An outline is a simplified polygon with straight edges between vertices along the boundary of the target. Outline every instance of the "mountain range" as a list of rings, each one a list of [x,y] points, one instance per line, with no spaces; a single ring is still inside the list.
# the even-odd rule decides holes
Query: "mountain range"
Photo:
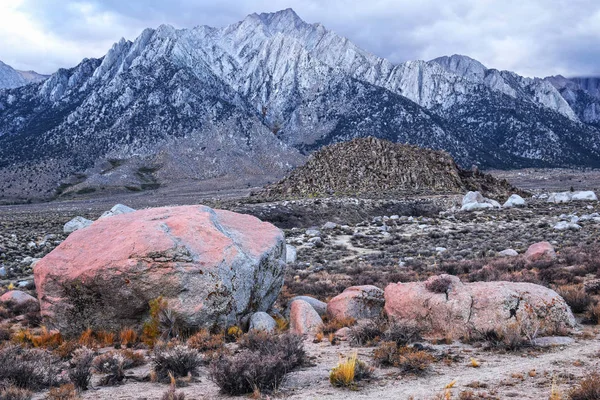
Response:
[[[251,14],[242,21],[223,28],[201,26],[191,29],[176,29],[167,25],[144,30],[135,41],[119,40],[102,59],[86,59],[72,69],[62,69],[41,82],[19,84],[0,68],[0,111],[0,199],[51,198],[60,194],[116,189],[142,190],[179,181],[219,181],[222,186],[261,185],[304,163],[307,155],[325,145],[368,136],[448,151],[462,167],[494,168],[600,166],[600,81],[595,78],[526,78],[509,71],[490,70],[474,59],[459,55],[395,64],[366,51],[322,25],[305,23],[291,8],[276,13]]]

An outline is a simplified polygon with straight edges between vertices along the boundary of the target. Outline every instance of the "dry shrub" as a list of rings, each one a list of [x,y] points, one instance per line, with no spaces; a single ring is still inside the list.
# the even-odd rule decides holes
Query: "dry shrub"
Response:
[[[325,318],[324,322],[323,331],[324,334],[334,333],[340,329],[346,327],[351,327],[356,324],[356,319],[349,317],[344,317],[346,318],[336,319],[337,318],[331,319]]]
[[[594,304],[589,306],[586,314],[587,322],[595,324],[600,324],[600,304]]]
[[[124,360],[123,367],[126,370],[131,368],[135,368],[146,364],[147,361],[142,352],[136,351],[129,349],[123,349],[118,352],[123,356]]]
[[[224,343],[224,338],[222,334],[212,334],[206,329],[202,329],[188,339],[187,344],[190,348],[200,351],[200,352],[213,351],[217,350],[223,347]]]
[[[294,368],[306,362],[306,355],[301,337],[289,333],[278,335],[269,334],[264,332],[250,332],[240,338],[239,343],[241,349],[239,353],[232,355],[222,352],[210,362],[210,377],[220,388],[224,394],[238,395],[256,392],[270,392],[278,388],[286,374]]]
[[[169,389],[165,392],[161,398],[161,400],[185,400],[185,394],[182,392],[176,392],[176,387],[175,385],[171,385]]]
[[[149,320],[144,323],[142,335],[142,341],[150,346],[154,346],[158,340],[166,341],[181,336],[184,332],[184,326],[179,315],[173,310],[169,308],[167,300],[161,296],[153,300],[149,301]]]
[[[357,354],[355,352],[349,357],[341,359],[339,364],[330,372],[329,380],[332,385],[338,387],[347,387],[351,388],[355,387],[356,383],[362,380],[370,378],[373,372],[373,368],[368,366],[368,365],[357,358]]]
[[[156,346],[153,355],[153,360],[154,364],[153,368],[157,381],[162,382],[169,382],[171,374],[173,378],[179,378],[198,375],[197,369],[202,365],[202,360],[197,350],[188,347],[183,345],[176,345],[174,346]]]
[[[564,285],[557,288],[557,292],[566,302],[571,308],[574,313],[583,313],[589,307],[593,300],[591,296],[586,293],[582,285]]]
[[[278,332],[283,332],[289,329],[289,321],[282,317],[278,316],[274,317],[274,321],[275,320]]]
[[[12,336],[11,340],[15,343],[19,344],[23,346],[33,346],[33,334],[30,329],[21,329]]]
[[[47,398],[49,400],[73,400],[80,399],[76,387],[73,383],[69,383],[56,388],[52,388],[49,392]]]
[[[68,373],[71,381],[78,390],[87,390],[91,379],[91,370],[94,354],[91,350],[85,347],[74,350]]]
[[[95,372],[106,375],[101,380],[101,385],[108,386],[114,386],[120,384],[125,378],[124,370],[125,358],[120,352],[109,352],[98,356],[92,361],[92,368]]]
[[[121,341],[121,345],[125,347],[130,347],[136,343],[137,343],[138,339],[137,333],[133,329],[129,328],[125,328],[120,331],[119,336]]]
[[[384,333],[384,339],[389,342],[393,342],[400,346],[404,346],[421,340],[421,330],[414,324],[406,323],[408,324],[403,324],[396,322],[392,322]]]
[[[488,345],[488,347],[514,351],[522,349],[530,344],[527,339],[523,336],[521,324],[515,321],[504,325],[499,326],[492,330],[485,332],[482,338]]]
[[[0,342],[10,340],[11,334],[11,333],[8,327],[0,326]]]
[[[46,327],[42,327],[40,335],[31,335],[31,341],[34,347],[39,347],[48,349],[53,350],[59,347],[64,341],[62,335],[57,331],[48,331]]]
[[[412,347],[400,346],[393,342],[383,342],[378,348],[374,350],[373,358],[376,363],[381,366],[390,366],[397,367],[408,373],[421,374],[427,371],[435,359],[432,355],[425,351],[413,349]]]
[[[26,389],[21,388],[14,386],[8,386],[0,389],[0,400],[29,400],[33,397],[33,393]]]
[[[22,388],[35,390],[37,389],[48,388],[61,383],[61,364],[58,359],[49,352],[41,349],[31,349],[23,348],[17,345],[11,345],[0,348],[0,382],[9,382],[15,386]]]
[[[348,334],[349,343],[353,346],[370,346],[375,344],[379,341],[383,334],[385,329],[384,321],[378,320],[366,320],[359,323],[351,328]]]
[[[428,291],[435,293],[447,293],[450,289],[452,281],[449,277],[445,276],[440,276],[427,280],[425,286]]]
[[[80,338],[79,336],[78,343],[81,345],[89,348],[93,348],[98,347],[98,342],[95,337],[93,330],[89,327],[88,329],[81,333]]]
[[[72,340],[65,341],[59,346],[54,350],[54,354],[58,355],[61,359],[66,360],[71,358],[74,351],[82,347],[76,340]]]
[[[595,400],[600,399],[600,373],[594,372],[583,378],[578,385],[569,392],[570,400]]]
[[[100,331],[96,333],[96,337],[98,341],[102,346],[106,347],[114,345],[116,336],[114,333],[110,332],[102,331]]]

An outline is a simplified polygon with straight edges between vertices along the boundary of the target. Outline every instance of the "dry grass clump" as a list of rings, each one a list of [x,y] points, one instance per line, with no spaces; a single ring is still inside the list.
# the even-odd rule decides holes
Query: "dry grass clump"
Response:
[[[572,389],[569,393],[569,400],[595,400],[600,399],[600,373],[594,372],[583,378],[576,387]]]
[[[9,382],[13,385],[21,388],[34,390],[51,387],[61,383],[61,364],[59,360],[48,351],[40,349],[33,349],[23,348],[17,345],[10,345],[0,348],[0,382]]]
[[[600,324],[600,304],[592,304],[588,307],[586,315],[586,322],[592,323],[595,324]]]
[[[563,285],[556,289],[557,293],[562,297],[571,308],[574,313],[581,313],[585,312],[592,303],[593,299],[589,294],[585,292],[583,285]]]
[[[354,388],[359,381],[370,378],[373,372],[373,368],[357,358],[357,354],[356,352],[346,358],[341,358],[339,364],[331,370],[329,378],[330,382],[333,386],[340,387]]]
[[[136,332],[136,331],[131,328],[125,328],[120,331],[119,336],[121,343],[122,346],[127,348],[131,347],[138,342],[138,336]]]
[[[153,370],[156,380],[160,382],[169,382],[172,378],[180,378],[197,375],[197,369],[202,365],[202,359],[197,350],[190,348],[187,346],[178,344],[173,346],[156,345],[153,354]]]
[[[397,322],[393,322],[389,324],[388,329],[384,333],[384,337],[385,341],[392,342],[399,346],[405,346],[409,344],[414,343],[421,340],[421,332],[419,328],[414,324],[402,324]]]
[[[72,340],[65,341],[52,352],[64,360],[67,360],[71,358],[74,351],[82,347],[78,342],[78,341]]]
[[[511,351],[516,351],[521,349],[530,345],[530,341],[523,335],[522,326],[517,322],[513,322],[498,327],[483,333],[481,339],[486,343],[488,348],[493,349],[501,349]],[[535,337],[531,337],[532,340]]]
[[[10,385],[11,386],[2,387],[0,384],[0,400],[29,400],[33,397],[33,393],[29,390]]]
[[[57,331],[48,331],[46,327],[42,327],[40,335],[31,335],[30,338],[31,342],[34,347],[47,348],[45,349],[53,350],[59,347],[64,341],[62,335]]]
[[[240,352],[232,355],[222,352],[210,362],[210,377],[220,388],[223,393],[234,395],[238,395],[256,392],[270,392],[276,390],[280,385],[286,373],[306,362],[306,355],[301,337],[289,333],[277,335],[261,332],[250,332],[239,339]]]
[[[165,392],[161,398],[161,400],[185,400],[185,394],[182,392],[176,392],[176,385],[172,384],[169,389]]]
[[[92,368],[96,373],[105,374],[105,375],[101,380],[100,384],[104,386],[114,386],[120,384],[125,378],[124,370],[125,358],[120,352],[110,352],[97,356],[92,363]]]
[[[400,368],[403,372],[415,374],[422,374],[426,372],[435,359],[432,355],[425,351],[415,349],[411,347],[399,346],[393,342],[383,342],[378,348],[374,350],[373,358],[376,363],[381,366],[390,366]]]
[[[224,336],[221,334],[212,334],[206,329],[202,329],[187,340],[187,345],[191,348],[197,350],[201,352],[214,351],[219,349],[223,347],[224,343]]]
[[[68,384],[64,384],[59,387],[50,389],[47,398],[49,400],[73,400],[80,399],[76,387],[72,382]]]
[[[326,317],[324,318],[323,333],[326,335],[333,333],[345,327],[351,327],[356,324],[356,319],[349,317],[342,318],[338,319],[331,319]]]

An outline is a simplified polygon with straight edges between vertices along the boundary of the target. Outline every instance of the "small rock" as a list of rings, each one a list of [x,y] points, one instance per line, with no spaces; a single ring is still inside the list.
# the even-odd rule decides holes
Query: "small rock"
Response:
[[[305,301],[301,300],[294,300],[290,306],[290,331],[297,334],[302,335],[314,334],[321,330],[323,326],[323,322],[321,318],[311,305]]]
[[[331,222],[327,222],[323,225],[322,230],[331,230],[337,228],[338,225],[335,223]]]
[[[570,345],[574,343],[574,339],[569,337],[561,336],[549,336],[547,337],[543,337],[535,338],[532,342],[534,346],[545,348],[559,346],[565,346]]]
[[[555,230],[580,230],[581,226],[575,223],[568,222],[564,221],[560,221],[552,228]]]
[[[5,267],[0,267],[0,277],[2,277],[3,278],[7,276],[7,272]]]
[[[17,290],[11,290],[0,296],[0,302],[12,302],[18,305],[22,305],[26,303],[31,302],[37,303],[39,301],[32,296],[24,292]]]
[[[513,257],[518,256],[518,252],[513,249],[506,249],[498,253],[499,256],[506,257]]]
[[[598,199],[596,195],[593,191],[580,191],[576,192],[573,192],[571,199],[574,201],[598,201]]]
[[[286,314],[289,314],[289,310],[292,302],[296,300],[302,300],[306,302],[311,305],[316,312],[322,317],[326,316],[327,310],[327,303],[321,301],[312,297],[308,296],[296,296],[289,300],[287,309]]]
[[[358,319],[375,318],[379,316],[384,306],[384,294],[383,290],[371,285],[349,287],[330,301],[327,306],[327,312],[328,316],[334,319],[338,319],[351,318]]]
[[[447,248],[443,247],[437,247],[436,246],[435,251],[440,254],[446,252],[447,250]]]
[[[504,204],[503,207],[506,208],[516,207],[525,206],[526,204],[525,200],[520,196],[516,194],[512,194]]]
[[[94,222],[80,216],[77,216],[65,224],[63,228],[63,232],[66,234],[69,234],[75,231],[85,228],[89,226]]]
[[[291,245],[287,244],[289,245],[286,245],[286,263],[292,263],[296,262],[297,258],[297,251],[295,247]]]
[[[136,210],[127,206],[121,204],[117,204],[111,208],[111,210],[104,212],[99,219],[107,218],[110,217],[122,214],[125,214],[135,212]]]
[[[321,235],[320,231],[316,229],[307,229],[305,233],[307,236],[312,237],[320,237]]]
[[[257,312],[251,315],[249,330],[252,331],[256,331],[273,332],[276,330],[277,324],[275,320],[271,316],[265,312]]]

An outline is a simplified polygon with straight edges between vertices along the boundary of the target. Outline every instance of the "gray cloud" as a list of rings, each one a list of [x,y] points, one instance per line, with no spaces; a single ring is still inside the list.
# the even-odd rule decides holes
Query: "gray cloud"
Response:
[[[0,59],[18,68],[33,69],[48,73],[58,68],[76,65],[83,57],[101,57],[114,42],[123,37],[133,40],[145,28],[167,23],[182,28],[199,25],[224,26],[240,20],[251,12],[269,12],[291,7],[307,22],[320,22],[373,53],[396,62],[417,59],[429,59],[443,55],[466,54],[493,68],[513,70],[526,76],[567,75],[600,75],[599,55],[600,43],[600,4],[595,0],[438,0],[372,0],[366,1],[330,0],[326,2],[313,0],[222,0],[218,1],[192,0],[159,1],[155,0],[45,0],[14,0],[17,5],[7,10],[0,7]]]

